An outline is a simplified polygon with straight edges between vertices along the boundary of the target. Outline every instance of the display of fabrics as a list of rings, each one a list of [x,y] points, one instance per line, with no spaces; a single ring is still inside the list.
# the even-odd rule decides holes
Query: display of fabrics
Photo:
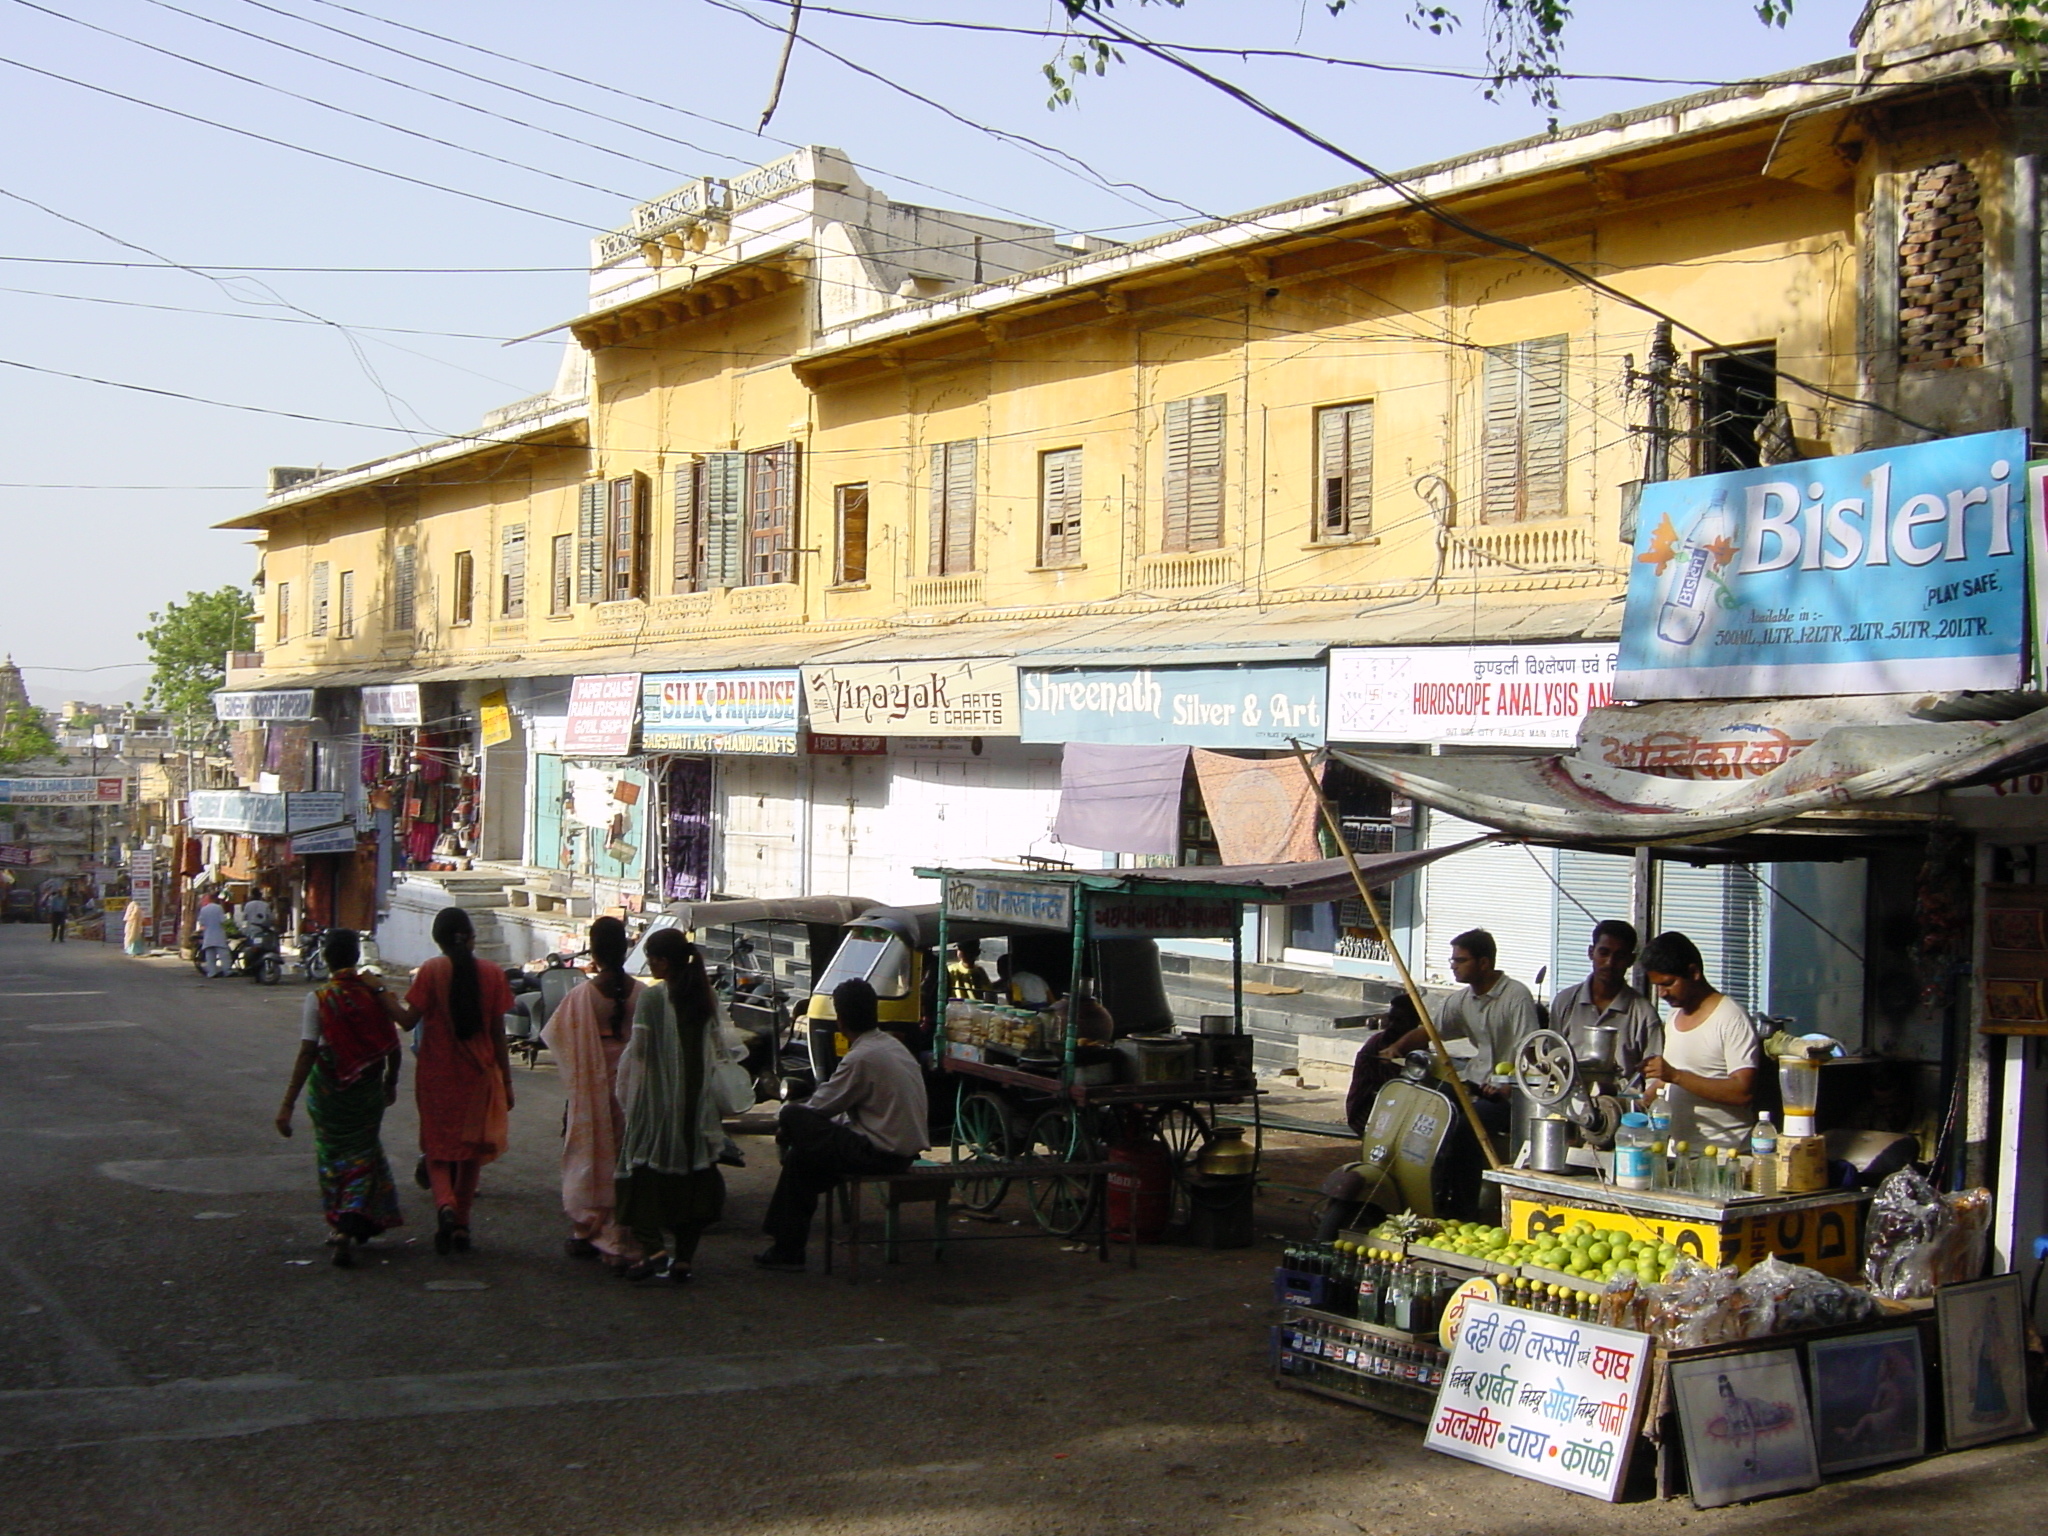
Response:
[[[1206,811],[1224,864],[1256,864],[1307,861],[1322,857],[1316,834],[1318,813],[1312,783],[1292,756],[1272,759],[1250,759],[1198,748],[1193,750],[1194,765]]]
[[[1179,853],[1182,788],[1188,749],[1185,745],[1151,746],[1069,742],[1063,749],[1060,803],[1052,835],[1070,847],[1123,853],[1175,856]]]

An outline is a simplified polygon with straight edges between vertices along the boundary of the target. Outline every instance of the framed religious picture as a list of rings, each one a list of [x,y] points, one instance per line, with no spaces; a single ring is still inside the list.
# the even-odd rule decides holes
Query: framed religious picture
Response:
[[[1833,1475],[1897,1461],[1919,1458],[1925,1454],[1925,1385],[1919,1329],[1906,1328],[1818,1341],[1808,1347],[1816,1453],[1821,1474]]]
[[[2032,1425],[2028,1410],[2021,1278],[2016,1273],[1936,1289],[1936,1309],[1942,1360],[1942,1381],[1947,1449],[1955,1450],[2030,1432]]]
[[[1775,1494],[1815,1488],[1820,1480],[1798,1352],[1787,1349],[1674,1361],[1668,1373],[1683,1432],[1687,1471],[1696,1508],[1713,1508]]]

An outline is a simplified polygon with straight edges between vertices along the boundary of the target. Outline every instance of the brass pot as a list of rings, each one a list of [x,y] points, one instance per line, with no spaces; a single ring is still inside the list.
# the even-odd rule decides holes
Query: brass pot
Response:
[[[1224,1177],[1248,1175],[1253,1171],[1255,1159],[1254,1149],[1244,1141],[1242,1129],[1233,1126],[1218,1129],[1197,1160],[1197,1169],[1201,1174],[1211,1177]]]

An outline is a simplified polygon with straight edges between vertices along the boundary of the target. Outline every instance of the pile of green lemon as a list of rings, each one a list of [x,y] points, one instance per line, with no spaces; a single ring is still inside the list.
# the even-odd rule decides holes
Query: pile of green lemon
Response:
[[[1534,1240],[1529,1255],[1521,1261],[1580,1278],[1605,1282],[1630,1276],[1646,1283],[1660,1282],[1680,1257],[1676,1246],[1634,1237],[1624,1231],[1600,1228],[1585,1220],[1575,1220],[1560,1231],[1543,1234]]]

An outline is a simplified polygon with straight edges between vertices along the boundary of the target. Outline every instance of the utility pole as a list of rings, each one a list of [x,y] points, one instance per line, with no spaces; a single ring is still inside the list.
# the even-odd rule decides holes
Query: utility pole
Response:
[[[1630,366],[1630,382],[1641,386],[1647,398],[1648,420],[1643,430],[1645,438],[1642,483],[1660,483],[1671,478],[1673,440],[1672,407],[1676,384],[1677,360],[1671,323],[1659,321],[1654,327],[1647,367],[1640,375]],[[1653,936],[1657,908],[1655,862],[1649,847],[1640,845],[1634,850],[1631,877],[1631,918],[1643,942]],[[1634,980],[1641,987],[1640,971]]]

